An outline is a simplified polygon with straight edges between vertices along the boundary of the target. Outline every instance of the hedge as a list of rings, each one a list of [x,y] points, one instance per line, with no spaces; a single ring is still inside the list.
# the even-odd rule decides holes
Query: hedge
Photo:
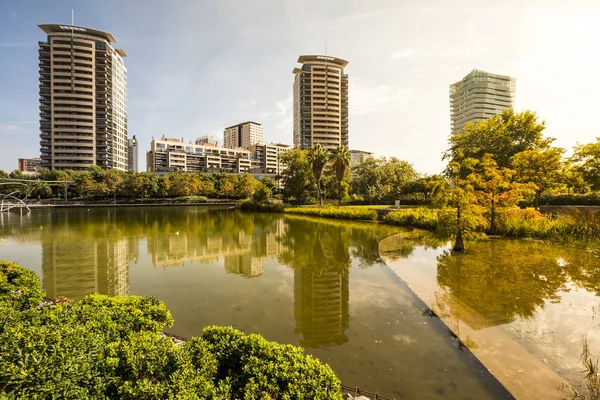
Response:
[[[42,292],[36,275],[15,264],[1,262],[0,280],[8,290],[0,299],[0,398],[145,399],[227,399],[299,398],[341,399],[340,382],[330,367],[305,354],[301,348],[270,342],[258,335],[246,335],[231,327],[208,327],[202,335],[180,345],[162,335],[162,330],[174,322],[166,305],[153,297],[110,297],[102,295],[90,295],[80,301],[40,306]]]
[[[350,206],[336,207],[326,206],[328,207],[295,207],[285,208],[286,213],[316,216],[328,218],[339,219],[362,220],[376,220],[378,216],[377,210],[366,207],[354,207]]]
[[[593,192],[586,194],[562,194],[546,195],[542,195],[540,199],[540,205],[577,205],[596,206],[600,206],[600,192]]]

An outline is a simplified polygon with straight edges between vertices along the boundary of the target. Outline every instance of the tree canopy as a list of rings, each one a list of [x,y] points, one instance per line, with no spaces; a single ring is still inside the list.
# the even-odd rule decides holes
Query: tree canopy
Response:
[[[548,148],[554,139],[542,137],[545,126],[545,121],[539,122],[537,116],[534,112],[528,111],[517,113],[511,109],[507,109],[502,114],[498,114],[486,120],[478,121],[476,123],[470,122],[459,132],[449,137],[450,148],[444,154],[443,159],[450,161],[458,161],[459,154],[466,158],[482,159],[485,154],[492,154],[499,168],[510,168],[510,160],[515,154],[528,150]]]

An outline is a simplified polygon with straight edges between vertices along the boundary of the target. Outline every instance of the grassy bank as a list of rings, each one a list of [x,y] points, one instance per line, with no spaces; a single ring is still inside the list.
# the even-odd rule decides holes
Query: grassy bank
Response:
[[[302,348],[269,342],[259,335],[246,335],[231,327],[207,327],[201,336],[179,344],[162,334],[162,329],[173,324],[173,318],[164,303],[152,297],[114,297],[91,295],[80,301],[60,301],[55,304],[44,305],[39,279],[33,272],[13,263],[0,261],[0,391],[0,398],[68,398],[79,399],[102,398],[137,399],[245,399],[272,398],[341,399],[340,382],[330,367],[305,354]]]
[[[496,235],[518,238],[531,238],[563,243],[581,242],[586,243],[597,243],[600,238],[600,212],[575,211],[555,214],[543,214],[537,211],[529,209],[511,209],[498,210]],[[293,207],[285,209],[285,213],[308,215],[329,218],[355,220],[380,220],[384,223],[399,226],[424,229],[442,234],[452,231],[452,227],[455,222],[455,211],[451,209],[440,209],[423,207],[407,208],[389,212],[381,217],[375,208],[350,206],[344,207],[331,207]],[[486,214],[483,212],[472,220],[472,230],[477,237],[484,237],[489,230],[489,223]]]
[[[346,206],[342,207],[327,206],[323,207],[291,207],[285,208],[284,212],[286,213],[311,216],[316,216],[335,219],[362,220],[375,221],[378,217],[378,213],[376,209],[358,206]]]

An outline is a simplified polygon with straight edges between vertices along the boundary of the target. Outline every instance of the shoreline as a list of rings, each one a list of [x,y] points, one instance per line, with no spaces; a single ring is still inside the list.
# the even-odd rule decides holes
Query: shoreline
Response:
[[[552,400],[558,400],[566,397],[560,388],[570,388],[568,381],[557,373],[548,365],[530,353],[526,348],[503,332],[501,327],[495,326],[480,330],[474,329],[465,323],[458,323],[465,314],[470,314],[474,319],[485,320],[483,316],[465,306],[460,309],[450,313],[441,309],[434,292],[422,272],[417,269],[403,266],[401,261],[390,258],[386,253],[392,253],[397,247],[399,241],[405,240],[401,234],[396,234],[381,240],[378,245],[378,253],[384,264],[415,293],[462,343],[503,386],[517,399],[535,400],[541,398]],[[457,298],[456,303],[461,304]]]
[[[44,209],[67,208],[110,208],[117,207],[115,208],[128,207],[142,207],[163,206],[167,207],[182,206],[222,207],[230,208],[237,208],[237,202],[155,202],[133,203],[119,203],[115,204],[107,203],[97,203],[75,202],[69,202],[66,204],[62,203],[50,204],[26,204],[31,209]],[[16,207],[10,211],[23,210],[26,207]]]

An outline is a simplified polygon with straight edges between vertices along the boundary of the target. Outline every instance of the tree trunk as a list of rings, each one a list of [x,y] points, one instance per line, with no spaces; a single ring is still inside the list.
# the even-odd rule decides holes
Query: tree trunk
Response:
[[[338,205],[341,206],[342,204],[342,186],[341,182],[338,182]]]
[[[536,191],[535,200],[535,210],[539,211],[539,206],[541,191]]]
[[[462,232],[460,229],[457,233],[456,240],[453,249],[453,251],[458,252],[465,252],[466,250],[463,237]]]
[[[459,205],[457,208],[457,233],[454,248],[453,246],[453,251],[458,252],[465,252],[466,250],[463,237],[463,230],[462,221],[461,208]]]
[[[320,181],[321,180],[317,181],[317,187],[319,200],[319,204],[322,206],[323,204],[323,200],[321,192],[321,185]]]
[[[490,221],[490,234],[495,234],[496,232],[496,209],[495,204],[492,200],[491,212]]]

